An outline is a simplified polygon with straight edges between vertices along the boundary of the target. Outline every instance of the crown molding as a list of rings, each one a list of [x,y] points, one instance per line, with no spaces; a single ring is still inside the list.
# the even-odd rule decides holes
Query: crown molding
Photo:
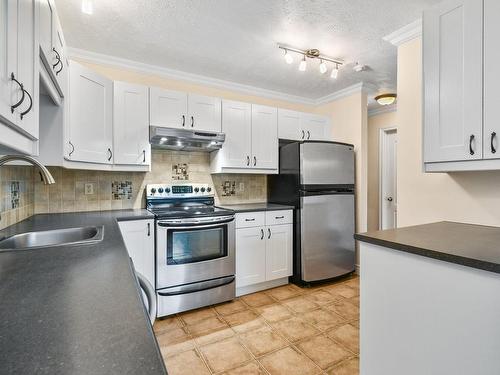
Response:
[[[170,79],[186,81],[192,83],[209,86],[217,88],[254,96],[259,96],[269,99],[280,100],[293,103],[313,106],[316,105],[317,100],[299,96],[283,93],[276,91],[209,77],[143,63],[131,60],[108,55],[70,47],[68,47],[68,53],[70,58],[76,59],[107,66],[118,67],[128,70],[143,73],[155,75]]]
[[[386,113],[394,112],[397,111],[397,105],[395,102],[394,104],[383,106],[381,106],[371,109],[368,110],[368,117],[370,117]]]
[[[422,19],[418,19],[413,22],[405,26],[382,38],[384,40],[396,46],[403,44],[422,35]]]
[[[365,82],[361,82],[352,85],[328,95],[318,98],[315,103],[317,105],[322,105],[352,95],[356,93],[363,92],[368,93],[376,91],[376,86],[372,85]]]
[[[376,92],[376,87],[370,84],[362,82],[355,84],[317,99],[313,99],[279,92],[252,86],[185,72],[117,57],[76,48],[68,47],[67,50],[70,58],[113,67],[117,67],[136,72],[158,76],[170,79],[185,81],[192,83],[203,85],[254,96],[258,96],[269,99],[280,100],[292,103],[314,106],[320,105],[349,96],[358,92]]]

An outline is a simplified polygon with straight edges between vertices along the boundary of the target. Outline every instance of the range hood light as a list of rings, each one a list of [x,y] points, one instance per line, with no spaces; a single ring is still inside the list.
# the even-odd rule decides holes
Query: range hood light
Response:
[[[167,137],[161,137],[160,141],[161,143],[165,143],[168,139]]]
[[[150,126],[150,144],[154,148],[190,151],[201,151],[210,152],[220,149],[225,139],[224,133],[210,132],[191,129],[180,129]]]

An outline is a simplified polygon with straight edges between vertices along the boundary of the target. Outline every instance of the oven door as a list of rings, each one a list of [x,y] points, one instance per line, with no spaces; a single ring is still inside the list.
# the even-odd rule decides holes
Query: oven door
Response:
[[[234,275],[235,271],[235,235],[234,216],[222,216],[196,219],[164,220],[158,220],[157,225],[156,262],[157,289],[175,286]]]

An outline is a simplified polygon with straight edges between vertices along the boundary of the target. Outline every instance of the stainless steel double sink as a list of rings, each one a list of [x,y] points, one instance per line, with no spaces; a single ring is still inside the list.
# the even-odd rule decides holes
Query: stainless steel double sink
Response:
[[[86,226],[82,227],[78,227],[41,231],[37,231],[22,233],[0,239],[0,252],[4,251],[19,250],[35,248],[43,248],[56,246],[73,245],[80,245],[93,243],[102,241],[104,229],[103,226]]]

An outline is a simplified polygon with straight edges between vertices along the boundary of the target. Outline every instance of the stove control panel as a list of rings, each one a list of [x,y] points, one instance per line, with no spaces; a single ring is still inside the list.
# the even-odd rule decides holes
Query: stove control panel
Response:
[[[151,198],[186,197],[213,197],[214,193],[211,186],[208,184],[148,184],[146,187],[146,196],[149,200]]]

